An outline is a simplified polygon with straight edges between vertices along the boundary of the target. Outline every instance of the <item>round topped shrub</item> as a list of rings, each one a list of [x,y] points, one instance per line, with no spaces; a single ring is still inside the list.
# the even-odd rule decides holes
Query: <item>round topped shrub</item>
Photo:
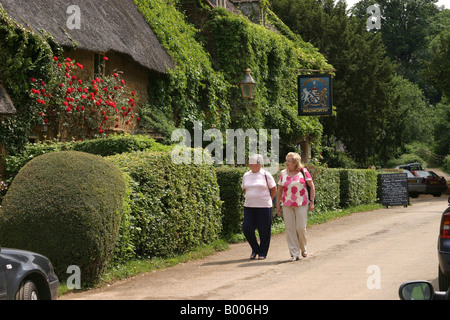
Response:
[[[50,259],[61,282],[69,276],[66,272],[69,265],[75,265],[81,268],[81,282],[88,286],[95,283],[103,273],[114,248],[121,222],[126,186],[125,178],[118,167],[99,156],[75,151],[62,151],[41,155],[27,163],[19,172],[12,183],[4,199],[0,213],[0,246],[11,247],[33,251],[43,254]]]

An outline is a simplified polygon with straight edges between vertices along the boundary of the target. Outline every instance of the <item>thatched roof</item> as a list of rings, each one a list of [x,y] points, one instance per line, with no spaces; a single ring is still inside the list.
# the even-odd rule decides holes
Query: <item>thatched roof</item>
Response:
[[[165,74],[167,68],[173,68],[173,60],[160,44],[147,22],[137,9],[132,0],[104,0],[100,1],[86,0],[0,0],[0,2],[10,17],[24,27],[37,31],[44,30],[54,36],[56,42],[62,46],[74,47],[74,42],[82,49],[105,53],[113,51],[130,55],[136,62],[149,69]],[[74,26],[75,11],[67,9],[73,5],[78,6],[80,13],[80,29],[71,29],[67,26]]]
[[[16,110],[11,100],[4,87],[0,84],[0,115],[4,115],[5,114],[7,115],[16,113]]]
[[[230,0],[226,0],[224,1],[225,7],[229,12],[241,15],[241,13],[234,5]],[[219,6],[219,0],[206,0],[208,4],[212,7],[216,7]]]

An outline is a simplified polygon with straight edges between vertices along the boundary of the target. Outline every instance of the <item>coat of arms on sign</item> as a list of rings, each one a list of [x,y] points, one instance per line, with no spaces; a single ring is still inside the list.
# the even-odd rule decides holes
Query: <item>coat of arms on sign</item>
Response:
[[[332,109],[332,96],[331,75],[314,75],[302,76],[298,76],[299,104],[299,115],[331,115]]]

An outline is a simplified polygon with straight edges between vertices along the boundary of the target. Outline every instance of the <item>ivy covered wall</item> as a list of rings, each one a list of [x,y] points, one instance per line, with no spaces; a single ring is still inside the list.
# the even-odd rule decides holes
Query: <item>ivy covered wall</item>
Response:
[[[321,137],[322,125],[317,117],[297,117],[297,86],[296,79],[300,69],[328,69],[332,68],[318,51],[289,30],[269,9],[265,8],[265,20],[271,24],[272,28],[252,23],[245,17],[231,13],[221,8],[211,8],[201,0],[134,0],[135,5],[145,18],[163,46],[174,59],[176,67],[165,75],[154,75],[149,81],[149,100],[140,108],[141,119],[140,126],[144,129],[158,129],[170,142],[171,132],[179,126],[192,130],[194,121],[202,121],[204,130],[214,127],[223,132],[227,129],[250,128],[279,129],[281,153],[294,148],[302,136]],[[16,115],[2,122],[0,128],[0,141],[10,153],[21,149],[28,138],[31,128],[41,120],[30,106],[30,77],[48,78],[51,57],[61,49],[53,43],[50,36],[46,38],[17,26],[1,7],[0,14],[0,80],[6,87],[18,111]],[[247,68],[252,69],[252,74],[258,84],[255,99],[251,101],[241,98],[239,84]]]
[[[317,49],[290,31],[268,8],[264,8],[266,15],[264,21],[270,22],[271,28],[250,22],[246,17],[232,13],[220,7],[212,8],[200,0],[171,0],[162,2],[157,0],[135,0],[138,8],[144,15],[160,41],[176,61],[176,69],[169,73],[169,79],[155,79],[149,95],[156,95],[160,98],[157,103],[148,104],[144,114],[144,120],[141,124],[153,126],[174,121],[176,126],[183,126],[190,130],[195,119],[204,121],[204,128],[212,126],[222,130],[229,128],[252,128],[279,129],[281,154],[288,150],[292,150],[302,136],[306,136],[320,138],[322,131],[322,125],[317,117],[297,117],[297,76],[301,69],[332,69]],[[247,68],[251,69],[252,75],[257,83],[255,99],[250,101],[242,98],[239,85]],[[164,131],[169,125],[160,126],[160,130]]]
[[[149,103],[141,109],[142,126],[156,127],[162,133],[170,139],[170,132],[175,127],[193,128],[193,121],[203,121],[205,126],[215,126],[219,129],[224,129],[228,127],[230,120],[230,110],[228,98],[229,84],[225,80],[223,74],[213,69],[209,55],[197,40],[197,30],[185,21],[185,16],[176,7],[174,1],[144,0],[135,0],[135,4],[147,21],[161,44],[174,59],[176,66],[174,70],[169,70],[169,76],[162,76],[150,79],[149,92]]]
[[[17,111],[15,115],[10,116],[0,122],[0,142],[6,149],[9,153],[13,153],[21,149],[23,145],[27,142],[31,132],[32,127],[39,124],[41,120],[38,116],[38,111],[32,108],[30,97],[31,84],[30,79],[33,77],[46,79],[51,67],[51,58],[53,54],[57,49],[52,49],[50,36],[45,38],[19,26],[13,20],[9,18],[2,6],[0,4],[0,81],[6,89]]]

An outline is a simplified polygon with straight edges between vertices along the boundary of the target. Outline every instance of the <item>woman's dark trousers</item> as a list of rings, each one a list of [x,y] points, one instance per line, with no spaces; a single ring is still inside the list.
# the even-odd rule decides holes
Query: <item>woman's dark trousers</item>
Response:
[[[271,234],[272,208],[256,208],[244,207],[244,211],[243,232],[252,249],[252,253],[256,254],[260,257],[266,257],[269,249]],[[256,229],[258,229],[260,239],[260,243],[258,243],[255,233]]]

